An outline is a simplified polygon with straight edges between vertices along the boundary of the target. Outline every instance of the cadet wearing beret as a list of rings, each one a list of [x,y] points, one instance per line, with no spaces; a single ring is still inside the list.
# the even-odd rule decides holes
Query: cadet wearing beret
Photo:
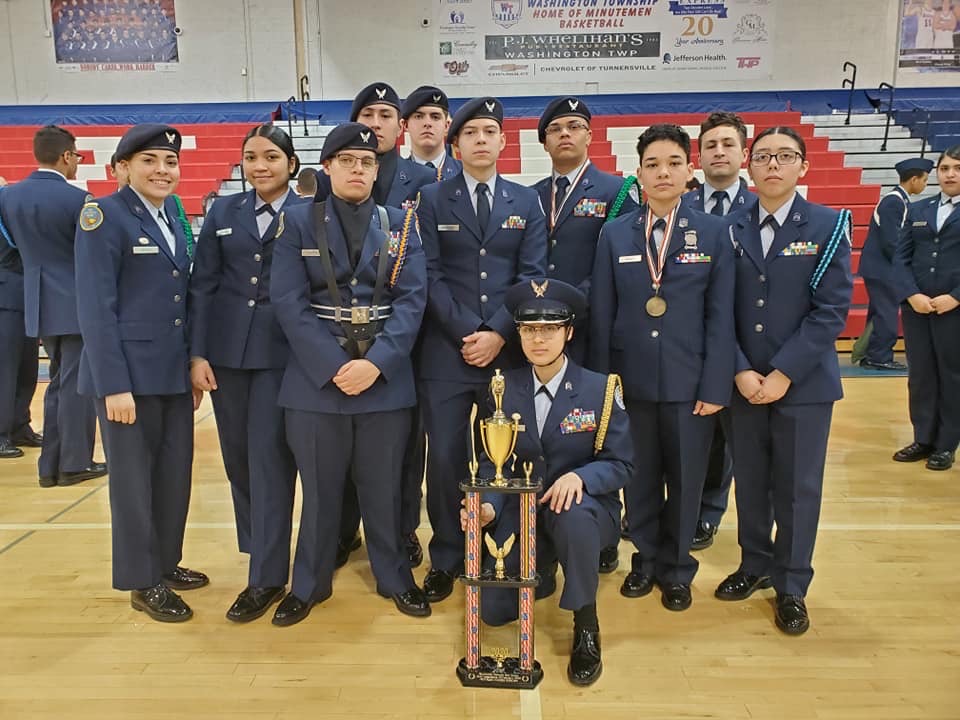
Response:
[[[505,292],[514,283],[544,276],[546,253],[545,219],[536,192],[497,175],[496,162],[507,141],[502,128],[503,106],[497,98],[485,97],[469,100],[454,116],[447,138],[458,150],[464,166],[462,174],[424,189],[419,214],[428,268],[429,294],[418,366],[421,405],[430,447],[427,472],[427,508],[433,530],[430,546],[431,566],[423,587],[430,601],[444,600],[452,591],[454,579],[463,564],[463,536],[457,520],[460,497],[458,482],[467,469],[468,416],[473,403],[484,403],[492,368],[508,368],[522,363],[515,344],[504,346],[513,335],[512,317],[503,304]]]
[[[542,579],[535,596],[542,599],[555,592],[558,561],[565,577],[559,607],[573,612],[574,634],[567,678],[576,685],[590,685],[602,672],[599,626],[597,617],[598,559],[601,549],[617,541],[621,508],[619,493],[633,473],[633,446],[618,377],[601,375],[582,368],[566,353],[577,315],[586,311],[586,298],[577,288],[557,280],[541,278],[516,284],[506,293],[505,306],[514,318],[528,366],[506,372],[503,411],[509,416],[519,412],[526,429],[518,435],[515,451],[518,464],[529,461],[534,467],[532,476],[543,483],[537,525],[537,567]],[[519,495],[489,494],[481,506],[481,523],[493,523],[492,533],[499,546],[520,532]],[[517,591],[487,588],[482,591],[482,616],[487,624],[500,625],[518,618]],[[519,552],[506,556],[509,574],[519,574]],[[492,397],[485,403],[493,410]]]
[[[180,179],[179,154],[182,139],[177,129],[162,124],[141,124],[126,131],[117,148],[117,161],[129,173],[129,185],[109,196],[83,206],[76,238],[77,294],[80,328],[85,342],[80,367],[79,391],[94,397],[111,474],[109,483],[113,548],[113,587],[131,591],[131,605],[159,622],[180,622],[191,618],[193,612],[174,590],[188,590],[208,584],[206,575],[179,566],[190,494],[193,451],[193,411],[200,395],[192,396],[188,368],[187,305],[190,259],[182,226],[176,221],[177,205],[170,196]]]
[[[403,103],[401,110],[403,125],[409,135],[411,148],[410,159],[434,171],[436,181],[446,180],[460,173],[463,165],[450,152],[446,144],[446,134],[450,124],[449,103],[447,95],[441,89],[431,86],[421,86],[410,93]]]
[[[910,196],[922,192],[926,186],[929,174],[933,167],[933,161],[925,158],[916,158],[901,161],[894,166],[899,178],[899,184],[880,199],[874,211],[865,242],[861,251],[858,272],[863,279],[869,296],[867,323],[863,336],[855,344],[851,359],[864,367],[880,370],[905,371],[907,366],[894,360],[893,349],[898,336],[899,302],[893,278],[893,259],[899,237],[905,226]]]
[[[426,302],[426,268],[414,211],[382,207],[370,197],[377,174],[377,137],[372,129],[360,123],[346,123],[330,131],[320,156],[333,192],[324,202],[292,207],[278,229],[271,282],[271,301],[291,348],[277,401],[285,410],[286,434],[299,470],[304,495],[291,590],[274,613],[273,624],[290,625],[305,619],[313,605],[331,596],[344,487],[351,476],[357,489],[370,561],[380,595],[392,598],[399,611],[412,616],[429,616],[431,607],[415,584],[400,535],[401,470],[416,396],[411,356]]]

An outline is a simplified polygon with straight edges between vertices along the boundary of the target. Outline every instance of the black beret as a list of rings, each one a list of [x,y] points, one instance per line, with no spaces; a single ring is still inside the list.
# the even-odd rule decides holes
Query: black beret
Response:
[[[894,167],[898,174],[903,174],[909,171],[917,170],[929,173],[934,166],[934,161],[926,158],[912,158],[896,163]]]
[[[586,309],[586,299],[583,293],[575,287],[559,280],[544,278],[517,283],[506,292],[504,303],[507,310],[511,312],[516,323],[525,323],[572,322],[575,317],[584,317]]]
[[[537,129],[539,141],[544,144],[546,136],[546,128],[555,118],[570,116],[580,117],[589,122],[592,116],[588,107],[582,100],[573,96],[567,96],[554,99],[548,104],[540,118]]]
[[[482,97],[473,99],[464,104],[453,116],[447,135],[447,142],[451,143],[466,122],[476,119],[492,119],[502,126],[503,118],[503,104],[495,97]]]
[[[431,86],[421,86],[411,92],[403,102],[400,114],[402,119],[407,119],[421,107],[427,106],[440,108],[445,111],[449,111],[449,103],[447,95],[441,89]]]
[[[376,153],[378,148],[378,140],[375,134],[368,126],[354,122],[339,124],[327,134],[320,155],[321,163],[338,152],[345,149],[368,150]]]
[[[360,113],[365,107],[376,104],[386,104],[395,107],[399,113],[400,107],[400,100],[396,91],[389,85],[385,83],[373,83],[362,89],[356,96],[351,106],[350,121],[356,121]]]
[[[168,125],[156,123],[143,123],[130,128],[122,137],[116,149],[115,156],[117,161],[128,160],[135,154],[142,151],[155,149],[172,151],[179,154],[182,141],[180,131]]]

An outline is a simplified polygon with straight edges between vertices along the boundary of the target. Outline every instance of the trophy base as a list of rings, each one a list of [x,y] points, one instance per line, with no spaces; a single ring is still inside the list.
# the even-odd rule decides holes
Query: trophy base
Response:
[[[459,661],[456,672],[459,679],[464,687],[479,687],[513,689],[534,689],[543,678],[543,671],[539,662],[534,660],[532,670],[522,670],[519,665],[519,659],[515,657],[504,658],[499,666],[496,660],[488,656],[481,656],[479,667],[470,669],[463,658]]]

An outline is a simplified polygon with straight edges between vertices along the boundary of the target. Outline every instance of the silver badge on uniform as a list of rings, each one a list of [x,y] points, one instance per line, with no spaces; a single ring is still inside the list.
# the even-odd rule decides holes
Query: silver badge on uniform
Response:
[[[684,241],[685,249],[696,249],[698,244],[697,234],[696,230],[689,230],[684,233]]]
[[[147,237],[139,237],[137,242],[141,245],[147,245],[151,242],[150,241]]]
[[[795,212],[792,216],[791,218],[793,222],[798,222],[801,220],[801,216],[799,212]]]
[[[680,228],[684,228],[688,226],[689,223],[687,218],[680,218],[678,221],[678,225]]]
[[[573,390],[573,386],[571,382],[567,381],[564,385],[564,389],[567,391],[571,391]]]

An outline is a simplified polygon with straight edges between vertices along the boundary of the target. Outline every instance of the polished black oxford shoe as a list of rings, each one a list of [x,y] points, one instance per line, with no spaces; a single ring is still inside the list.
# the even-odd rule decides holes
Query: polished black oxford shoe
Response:
[[[575,629],[572,651],[567,670],[568,678],[574,685],[585,686],[590,685],[598,679],[602,672],[600,637],[600,630]]]
[[[423,590],[427,600],[431,603],[439,602],[447,598],[453,591],[455,576],[453,573],[432,568],[428,572],[423,583]]]
[[[0,459],[10,459],[22,457],[24,456],[24,452],[19,448],[14,445],[11,441],[4,437],[0,437]]]
[[[153,587],[131,591],[131,607],[146,614],[156,621],[172,623],[187,621],[193,616],[193,612],[177,593],[162,583]]]
[[[37,448],[42,447],[43,442],[43,438],[42,434],[36,432],[28,426],[11,435],[10,440],[14,445],[21,447],[33,447]]]
[[[691,545],[691,550],[697,551],[707,549],[713,544],[715,536],[719,527],[705,520],[699,520],[693,541]]]
[[[315,603],[302,601],[290,591],[281,601],[276,610],[272,619],[272,624],[279,626],[290,626],[300,622],[308,616],[312,608]]]
[[[400,593],[393,594],[392,598],[398,610],[407,615],[415,617],[429,617],[432,612],[429,602],[423,592],[415,586],[408,590]]]
[[[927,469],[940,471],[950,469],[954,463],[955,455],[952,451],[938,451],[931,454],[928,458],[925,465]]]
[[[93,463],[88,467],[80,471],[66,472],[60,472],[57,478],[57,486],[70,486],[88,480],[105,476],[108,472],[106,463]]]
[[[715,597],[721,600],[732,601],[738,601],[748,599],[756,590],[770,588],[772,584],[769,576],[758,576],[749,574],[740,569],[727,577],[720,583],[715,591]]]
[[[934,446],[920,443],[914,442],[897,451],[893,456],[893,460],[899,462],[916,462],[928,458],[934,451]]]
[[[601,574],[608,574],[613,572],[619,567],[619,547],[615,545],[604,547],[600,552],[598,569]]]
[[[361,547],[361,537],[358,531],[349,544],[342,543],[342,540],[338,540],[335,562],[335,568],[339,568],[344,566],[348,562],[350,554]]]
[[[416,533],[411,533],[404,537],[404,542],[405,550],[409,560],[411,568],[417,568],[422,564],[423,558],[423,552],[421,544]]]
[[[271,605],[281,599],[284,594],[284,587],[264,587],[248,586],[238,596],[226,614],[226,619],[239,623],[249,622],[263,616]]]
[[[879,362],[866,359],[860,361],[860,367],[877,370],[888,371],[904,372],[908,370],[907,365],[893,360],[885,362]]]
[[[39,476],[39,486],[44,488],[57,487],[57,476]]]
[[[634,571],[630,571],[625,578],[620,588],[620,592],[623,596],[631,598],[637,598],[642,597],[650,593],[654,586],[655,582],[653,576]]]
[[[775,617],[775,623],[780,630],[789,635],[801,635],[809,629],[810,623],[804,599],[800,596],[777,593]]]
[[[176,590],[191,590],[203,587],[209,584],[209,578],[204,573],[179,566],[170,572],[161,576],[162,582],[169,587]]]
[[[689,584],[683,583],[669,583],[665,584],[661,584],[661,600],[662,604],[666,609],[677,612],[686,610],[691,606],[692,602],[691,589]]]

